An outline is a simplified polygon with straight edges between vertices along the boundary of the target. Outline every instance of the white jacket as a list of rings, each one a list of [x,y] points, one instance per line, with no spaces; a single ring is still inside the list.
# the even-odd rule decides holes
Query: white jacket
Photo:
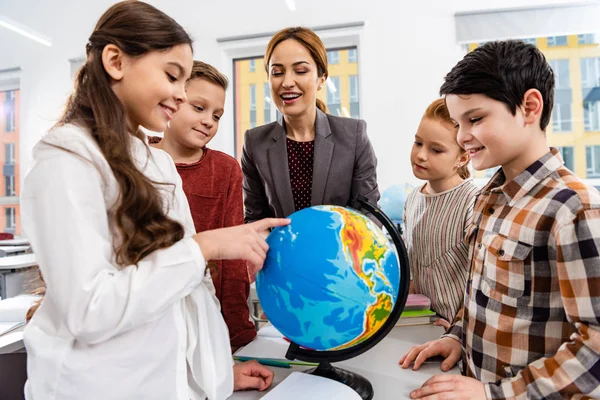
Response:
[[[115,225],[114,214],[119,196],[118,184],[107,162],[89,133],[76,125],[65,125],[49,132],[33,149],[34,165],[25,180],[21,202],[23,228],[31,243],[47,286],[47,293],[42,305],[25,330],[24,338],[28,354],[28,381],[25,388],[27,400],[155,399],[159,400],[226,399],[233,391],[232,362],[227,328],[221,316],[210,279],[205,277],[205,261],[199,247],[190,236],[194,234],[194,225],[179,175],[169,155],[132,136],[132,154],[139,169],[151,180],[170,185],[158,185],[167,214],[185,226],[185,238],[169,248],[155,251],[135,266],[116,268],[114,247],[120,236]]]

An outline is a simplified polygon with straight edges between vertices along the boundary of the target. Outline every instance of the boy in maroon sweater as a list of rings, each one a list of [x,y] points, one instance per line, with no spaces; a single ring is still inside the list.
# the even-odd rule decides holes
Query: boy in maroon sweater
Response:
[[[172,156],[183,183],[183,189],[187,197],[197,232],[219,228],[243,224],[244,220],[242,189],[242,172],[238,162],[227,154],[205,147],[217,132],[220,119],[224,112],[225,95],[228,84],[227,78],[212,66],[199,61],[194,61],[192,73],[186,87],[187,100],[173,116],[163,138],[150,138],[153,145],[166,151]],[[221,304],[221,310],[229,330],[232,350],[249,343],[257,335],[254,325],[250,320],[247,300],[249,295],[249,280],[245,262],[240,260],[212,261],[216,266],[212,275],[217,297]]]

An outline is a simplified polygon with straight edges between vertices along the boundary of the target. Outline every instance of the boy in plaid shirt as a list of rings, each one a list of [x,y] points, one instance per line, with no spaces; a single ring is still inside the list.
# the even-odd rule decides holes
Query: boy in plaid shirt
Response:
[[[519,41],[489,42],[468,54],[447,75],[441,89],[452,117],[459,128],[458,143],[470,153],[474,169],[481,170],[497,166],[501,167],[479,194],[475,205],[473,222],[465,232],[470,248],[471,269],[465,292],[465,305],[450,328],[440,339],[414,347],[399,361],[405,369],[413,362],[416,370],[427,358],[437,355],[446,357],[441,369],[447,371],[462,357],[465,376],[436,375],[410,394],[412,398],[449,399],[599,398],[600,392],[600,194],[564,167],[558,151],[548,147],[545,134],[553,106],[554,75],[544,56],[535,46]]]

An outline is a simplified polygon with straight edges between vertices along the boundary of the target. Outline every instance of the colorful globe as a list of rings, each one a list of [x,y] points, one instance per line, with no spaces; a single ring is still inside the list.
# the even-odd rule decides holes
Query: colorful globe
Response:
[[[257,275],[256,287],[259,299],[264,311],[272,324],[288,338],[299,345],[312,350],[338,350],[352,347],[370,338],[384,325],[396,303],[400,285],[400,268],[394,246],[379,227],[362,214],[351,209],[337,206],[314,206],[290,215],[291,225],[274,229],[266,240],[270,247],[263,269]]]

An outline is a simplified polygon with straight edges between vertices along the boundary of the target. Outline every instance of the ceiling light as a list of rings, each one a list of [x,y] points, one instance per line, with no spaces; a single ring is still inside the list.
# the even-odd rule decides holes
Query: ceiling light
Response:
[[[4,27],[22,35],[30,39],[47,46],[52,46],[52,40],[46,36],[39,33],[30,28],[16,22],[4,16],[0,16],[0,26]]]

